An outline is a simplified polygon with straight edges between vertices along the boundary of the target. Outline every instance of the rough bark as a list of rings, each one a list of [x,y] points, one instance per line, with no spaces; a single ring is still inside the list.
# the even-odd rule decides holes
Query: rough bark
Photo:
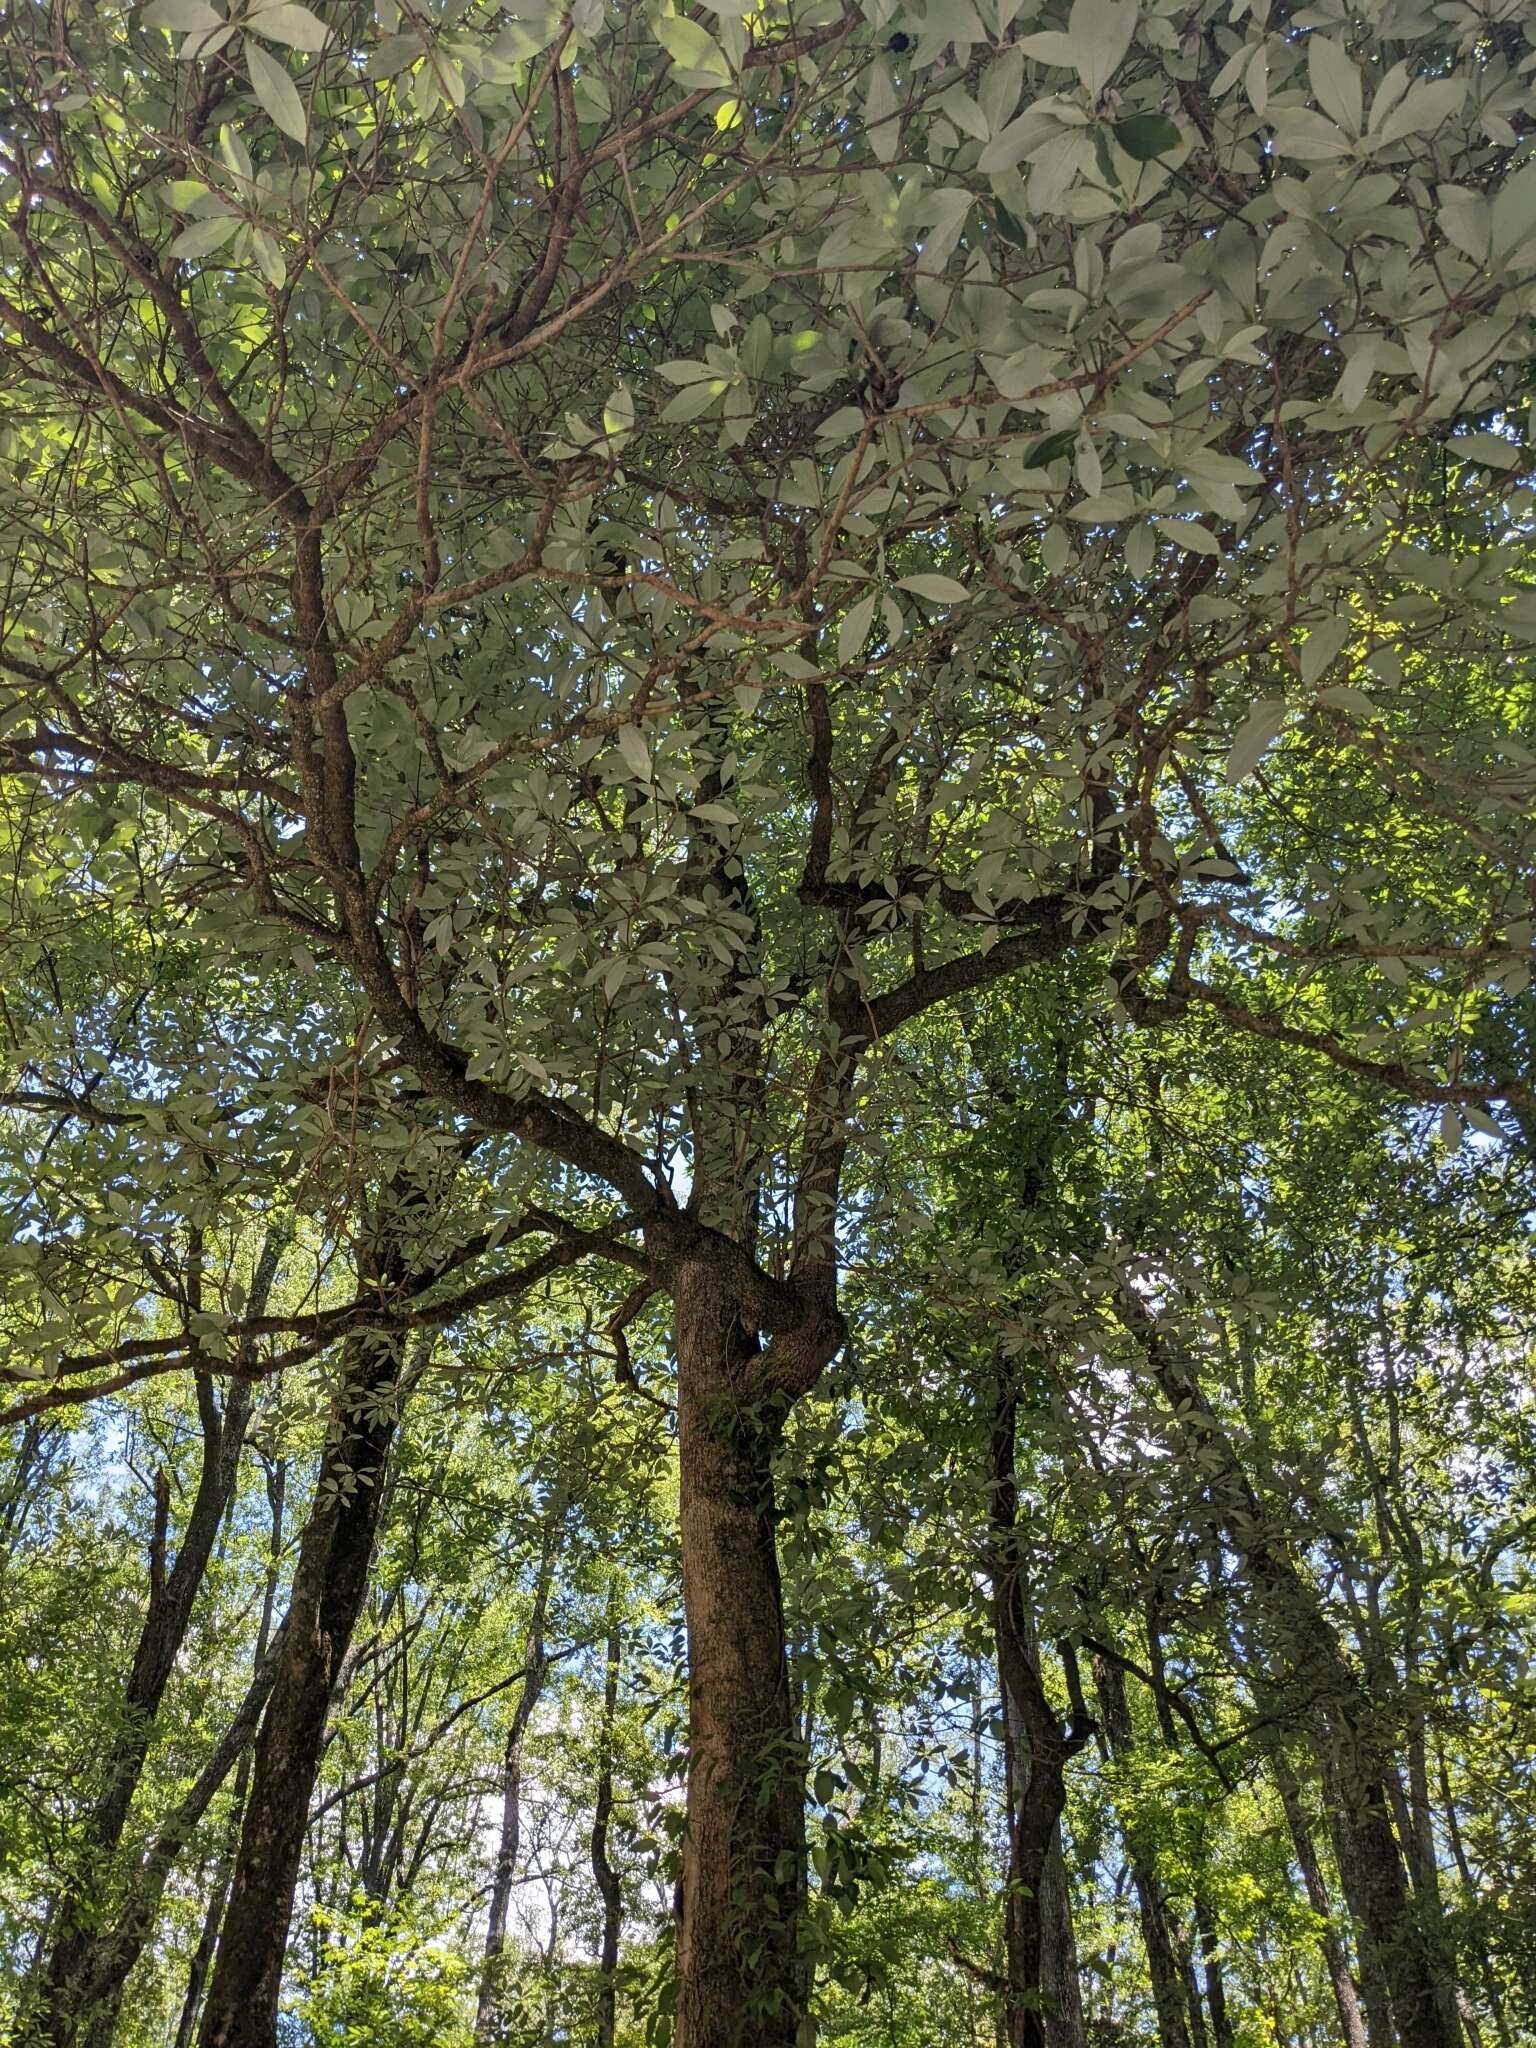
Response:
[[[527,1637],[522,1681],[504,1744],[500,1786],[502,1814],[495,1860],[477,2003],[475,2041],[482,2048],[497,2040],[501,2022],[502,1961],[521,1845],[523,1766],[527,1733],[550,1667],[545,1632],[549,1596],[565,1509],[563,1495],[551,1502],[547,1513]]]
[[[166,1554],[170,1498],[164,1475],[160,1475],[150,1550],[147,1607],[120,1704],[120,1723],[106,1778],[78,1839],[78,1875],[49,1913],[50,1939],[41,1958],[20,2041],[33,2048],[71,2048],[85,2037],[96,1997],[111,1994],[111,1931],[105,1920],[103,1890],[111,1880],[132,1802],[148,1758],[159,1708],[183,1644],[222,1522],[236,1489],[239,1464],[252,1406],[253,1382],[236,1371],[221,1409],[211,1376],[198,1372],[194,1381],[202,1438],[198,1483],[174,1560],[167,1569]],[[258,1256],[251,1293],[252,1313],[262,1313],[275,1275],[282,1240],[269,1233]],[[188,1277],[189,1311],[200,1308],[200,1247],[194,1246]]]
[[[386,1459],[396,1426],[402,1359],[399,1336],[365,1331],[348,1340],[316,1496],[300,1545],[283,1651],[259,1736],[228,1908],[219,1938],[198,2040],[201,2048],[275,2048],[277,2007],[288,1930],[307,1817],[332,1695],[364,1599]],[[398,1262],[390,1257],[365,1276],[386,1287],[401,1280]]]
[[[1015,1467],[1016,1399],[1009,1381],[1000,1378],[990,1448],[990,1570],[995,1638],[1012,1753],[1009,1835],[1010,1860],[1005,1910],[1005,2036],[1009,2048],[1075,2048],[1082,2038],[1083,2023],[1070,1918],[1059,1845],[1067,1763],[1088,1739],[1092,1725],[1063,1726],[1044,1687],[1036,1632],[1026,1598]]]
[[[712,1262],[702,1258],[683,1265],[674,1279],[679,1411],[682,1575],[689,1658],[689,1759],[682,1875],[677,1894],[677,2048],[794,2048],[804,2015],[805,1980],[798,1953],[805,1846],[804,1759],[792,1709],[775,1530],[772,1465],[784,1404],[766,1395],[758,1372],[759,1342]]]

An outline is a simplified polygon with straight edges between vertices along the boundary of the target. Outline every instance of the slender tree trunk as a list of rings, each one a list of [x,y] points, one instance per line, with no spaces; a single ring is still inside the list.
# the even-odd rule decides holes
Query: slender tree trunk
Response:
[[[103,1897],[150,1749],[157,1712],[184,1641],[219,1530],[237,1487],[239,1463],[252,1406],[252,1381],[236,1372],[221,1410],[211,1377],[200,1371],[194,1381],[202,1435],[201,1465],[193,1502],[173,1564],[166,1566],[170,1490],[160,1474],[149,1563],[149,1599],[121,1703],[121,1722],[105,1782],[80,1836],[78,1875],[49,1914],[50,1940],[43,1956],[19,2041],[43,2048],[73,2048],[91,2023],[87,2000],[99,1996],[110,1933],[102,1924]],[[262,1313],[274,1278],[282,1240],[269,1233],[258,1256],[251,1293],[252,1313]],[[200,1305],[200,1245],[194,1244],[188,1263],[188,1298],[194,1313]]]
[[[189,1964],[187,1985],[173,2048],[191,2048],[232,1880],[250,1779],[251,1760],[249,1750],[240,1756],[229,1816],[227,1838],[222,1844],[197,1943]],[[268,1467],[266,1485],[269,1513],[268,1561],[257,1640],[256,1661],[258,1669],[267,1652],[278,1589],[286,1500],[287,1460],[281,1457]]]
[[[1206,2002],[1210,2015],[1212,2037],[1216,2048],[1234,2048],[1235,2034],[1227,2005],[1224,1980],[1221,1967],[1217,1927],[1206,1900],[1199,1896],[1196,1903],[1196,1924],[1200,1939]]]
[[[566,1508],[564,1493],[556,1493],[547,1511],[524,1657],[524,1675],[504,1745],[501,1778],[502,1817],[493,1871],[487,1930],[477,2004],[475,2040],[479,2048],[486,2048],[497,2039],[502,2019],[503,1964],[512,1896],[520,1856],[524,1751],[527,1733],[550,1667],[545,1634],[548,1601]]]
[[[613,1803],[614,1773],[614,1740],[621,1656],[621,1636],[614,1599],[610,1592],[602,1719],[599,1736],[599,1766],[590,1844],[591,1866],[603,1909],[599,1937],[596,2048],[614,2048],[616,2033],[616,1983],[622,1926],[622,1897],[620,1879],[611,1859],[609,1834]]]
[[[1136,1893],[1161,2048],[1191,2048],[1185,2005],[1185,1983],[1155,1866],[1138,1828],[1122,1824]],[[1118,1762],[1129,1756],[1136,1746],[1122,1668],[1106,1655],[1095,1653],[1092,1663],[1095,1688],[1110,1752]]]
[[[804,2018],[805,1974],[798,1950],[805,1846],[804,1759],[792,1707],[775,1528],[772,1463],[783,1405],[744,1403],[759,1345],[706,1257],[683,1263],[674,1276],[679,1402],[682,1580],[689,1658],[689,1761],[682,1873],[677,1900],[677,2048],[794,2048]]]
[[[1445,2027],[1436,1964],[1408,1884],[1390,1808],[1391,1752],[1379,1705],[1369,1697],[1324,1609],[1321,1598],[1296,1565],[1288,1545],[1259,1500],[1232,1440],[1206,1401],[1192,1366],[1165,1344],[1153,1318],[1127,1290],[1123,1313],[1143,1342],[1149,1367],[1178,1419],[1211,1468],[1210,1498],[1229,1545],[1243,1557],[1266,1635],[1311,1707],[1311,1730],[1334,1810],[1333,1823],[1347,1899],[1360,1924],[1361,1965],[1367,1983],[1378,1968],[1389,1995],[1392,2021],[1403,2048],[1460,2048],[1459,2032]]]
[[[1343,1941],[1338,1930],[1301,1799],[1300,1788],[1286,1758],[1277,1750],[1274,1757],[1274,1774],[1309,1904],[1319,1921],[1320,1941],[1338,2015],[1343,2048],[1378,2048],[1368,2037]]]
[[[1478,1889],[1462,1838],[1457,1810],[1443,1754],[1438,1761],[1438,1778],[1449,1843],[1456,1868],[1468,1899],[1475,1899]],[[1513,2048],[1513,2039],[1499,1986],[1486,1947],[1480,1945],[1484,1997],[1493,2020],[1501,2048]]]
[[[301,1540],[283,1652],[258,1741],[235,1871],[198,2037],[200,2048],[275,2048],[277,2010],[287,1936],[307,1819],[332,1694],[364,1599],[386,1463],[397,1420],[403,1357],[398,1335],[368,1331],[348,1338],[315,1500]],[[364,1277],[385,1289],[404,1278],[397,1258],[369,1261]]]
[[[1060,1822],[1065,1803],[1065,1766],[1090,1735],[1090,1727],[1063,1728],[1043,1684],[1037,1635],[1027,1601],[1019,1530],[1016,1467],[1016,1393],[1009,1380],[1000,1376],[990,1448],[990,1568],[995,1636],[1011,1750],[1008,1882],[1005,1909],[1005,2037],[1009,2048],[1078,2048],[1084,2031],[1068,1898],[1060,1852]]]

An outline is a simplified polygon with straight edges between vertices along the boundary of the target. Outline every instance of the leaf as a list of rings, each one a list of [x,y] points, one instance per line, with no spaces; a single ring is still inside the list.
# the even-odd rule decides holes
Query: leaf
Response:
[[[229,170],[242,180],[251,180],[254,175],[253,165],[248,152],[239,136],[229,124],[225,123],[220,127],[219,140],[220,153]]]
[[[671,17],[656,24],[655,34],[684,82],[700,86],[729,83],[732,75],[729,64],[719,44],[697,23],[678,17]]]
[[[1027,469],[1045,468],[1071,451],[1077,439],[1076,430],[1070,428],[1041,436],[1029,445],[1019,458],[1021,466]]]
[[[1359,135],[1363,121],[1363,90],[1359,70],[1342,46],[1314,30],[1307,38],[1308,69],[1313,93],[1325,113],[1351,135]]]
[[[1440,1145],[1448,1153],[1459,1151],[1463,1140],[1464,1127],[1459,1109],[1455,1104],[1447,1104],[1442,1108],[1438,1133]]]
[[[1179,519],[1159,516],[1154,522],[1157,528],[1164,536],[1190,552],[1219,559],[1221,555],[1220,543],[1214,533],[1197,521]]]
[[[257,99],[277,127],[302,145],[307,136],[307,118],[297,90],[284,67],[247,38],[244,53],[251,85]]]
[[[695,383],[681,391],[663,410],[660,417],[663,422],[687,422],[699,417],[721,394],[725,388],[724,379],[710,378],[706,381]]]
[[[920,574],[899,579],[898,587],[935,604],[956,604],[968,601],[971,594],[965,585],[956,579],[939,574]]]
[[[293,0],[280,0],[280,4],[263,8],[245,18],[243,25],[246,30],[278,43],[312,53],[322,51],[331,39],[332,30],[309,9]]]
[[[640,728],[632,724],[625,724],[618,727],[615,741],[631,780],[648,785],[653,781],[653,766],[650,751]]]
[[[1228,784],[1235,785],[1254,771],[1263,755],[1278,735],[1286,717],[1287,707],[1284,698],[1265,699],[1254,706],[1238,730],[1227,756],[1225,774]]]
[[[1437,128],[1462,106],[1466,93],[1465,79],[1450,78],[1418,82],[1412,86],[1402,100],[1389,112],[1379,128],[1374,129],[1370,139],[1379,146],[1409,135]]]
[[[258,264],[268,282],[276,289],[281,289],[285,281],[286,267],[277,245],[271,236],[263,230],[255,228],[252,232],[252,250]]]
[[[180,232],[170,246],[169,253],[173,258],[184,259],[207,255],[224,245],[230,239],[241,224],[237,214],[225,214],[195,222]]]
[[[846,666],[853,662],[862,651],[872,623],[879,594],[871,593],[852,607],[839,626],[837,642],[837,658],[839,666]]]
[[[1303,682],[1310,686],[1316,683],[1342,651],[1352,635],[1352,620],[1346,615],[1326,621],[1309,631],[1301,647],[1299,667]]]
[[[1136,162],[1146,163],[1169,153],[1180,145],[1181,136],[1177,125],[1166,115],[1153,113],[1130,116],[1115,123],[1113,131],[1117,145]]]
[[[382,38],[370,54],[365,67],[365,76],[372,80],[392,77],[416,62],[425,53],[421,36],[414,34],[393,34]]]
[[[1131,43],[1138,16],[1137,0],[1073,0],[1067,32],[1072,49],[1070,60],[1092,99],[1097,100],[1119,67]]]
[[[227,27],[225,20],[204,0],[153,0],[140,17],[143,26],[200,35],[205,35]]]
[[[1341,128],[1316,110],[1308,108],[1286,108],[1276,110],[1274,122],[1274,149],[1282,155],[1305,161],[1323,161],[1349,154],[1349,141]]]
[[[612,443],[621,444],[633,429],[635,417],[635,407],[633,395],[626,385],[620,384],[605,402],[602,418],[604,435]]]

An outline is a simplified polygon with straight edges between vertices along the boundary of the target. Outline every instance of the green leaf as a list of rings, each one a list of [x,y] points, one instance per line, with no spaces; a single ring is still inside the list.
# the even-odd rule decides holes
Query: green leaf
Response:
[[[227,122],[220,127],[219,140],[220,153],[226,165],[237,177],[249,181],[254,175],[252,161],[244,144],[231,126]]]
[[[956,579],[940,574],[918,574],[899,579],[898,586],[930,602],[947,605],[967,602],[971,594],[967,587]]]
[[[1046,467],[1070,453],[1077,439],[1076,430],[1070,428],[1038,437],[1028,446],[1019,459],[1022,467],[1029,469]]]
[[[270,40],[311,53],[322,51],[331,38],[333,32],[310,9],[292,0],[280,0],[280,4],[262,8],[244,19],[243,25],[247,30]]]
[[[204,0],[153,0],[140,17],[143,26],[187,33],[202,36],[227,27],[225,20]]]
[[[711,378],[706,381],[695,383],[681,391],[663,410],[660,418],[665,422],[687,422],[699,417],[725,390],[725,379]]]
[[[657,39],[670,57],[679,77],[686,83],[701,86],[729,83],[732,75],[727,59],[719,44],[697,23],[678,17],[671,17],[656,24]]]
[[[1310,686],[1315,683],[1339,655],[1351,637],[1352,623],[1347,615],[1328,620],[1309,631],[1301,646],[1299,666],[1303,682]]]
[[[307,139],[307,118],[297,90],[284,67],[248,38],[244,45],[244,54],[252,88],[259,103],[280,130],[302,144]]]
[[[1288,708],[1282,697],[1262,701],[1254,706],[1238,730],[1227,757],[1225,772],[1227,783],[1234,785],[1252,773],[1281,730]]]
[[[197,221],[181,231],[170,245],[169,254],[176,259],[193,258],[209,254],[229,241],[241,224],[238,216],[231,213]]]
[[[1214,533],[1197,521],[1159,516],[1154,522],[1159,532],[1187,551],[1219,559],[1221,555],[1220,543]]]
[[[632,724],[618,726],[615,737],[618,749],[630,779],[648,785],[653,781],[653,766],[650,751],[640,727]]]
[[[1351,135],[1359,135],[1363,120],[1363,89],[1359,70],[1342,46],[1314,30],[1307,37],[1307,52],[1310,82],[1314,96],[1325,113]]]
[[[1153,113],[1128,116],[1114,123],[1113,132],[1117,145],[1136,162],[1149,162],[1169,153],[1179,146],[1182,139],[1177,125],[1166,115]]]
[[[839,626],[837,641],[837,659],[840,666],[847,666],[857,659],[865,644],[873,619],[879,595],[872,592],[851,608]]]

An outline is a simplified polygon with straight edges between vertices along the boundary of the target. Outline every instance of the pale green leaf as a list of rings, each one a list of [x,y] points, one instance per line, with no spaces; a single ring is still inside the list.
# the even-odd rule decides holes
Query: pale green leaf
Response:
[[[226,21],[204,0],[153,0],[140,17],[143,26],[199,35],[205,35],[227,27]]]
[[[728,83],[731,78],[730,66],[720,45],[697,23],[678,17],[671,17],[657,23],[655,32],[679,76],[686,83],[703,86]]]
[[[837,659],[840,666],[847,666],[857,659],[863,648],[872,624],[879,594],[872,592],[853,606],[846,615],[839,626],[837,641]]]
[[[971,594],[965,585],[952,577],[932,573],[914,575],[899,579],[898,587],[928,601],[939,604],[956,604],[968,601]]]
[[[1340,616],[1323,622],[1308,633],[1302,644],[1299,665],[1303,682],[1310,686],[1315,683],[1341,653],[1351,637],[1353,622],[1346,616]]]
[[[1363,120],[1363,89],[1359,70],[1341,45],[1314,30],[1307,38],[1309,77],[1314,95],[1326,115],[1351,135],[1359,135]]]
[[[1251,774],[1282,728],[1287,708],[1284,699],[1273,697],[1255,705],[1239,728],[1227,757],[1225,772],[1227,783],[1235,785]]]
[[[618,727],[615,737],[619,752],[631,780],[649,785],[653,778],[651,755],[644,736],[638,726],[626,724]]]
[[[247,30],[272,41],[315,54],[324,49],[333,32],[307,7],[294,0],[279,0],[279,4],[261,8],[244,19],[243,25]]]
[[[302,144],[307,138],[307,118],[297,90],[284,67],[248,38],[244,46],[244,54],[252,88],[258,101],[278,128]]]
[[[236,214],[224,214],[194,222],[178,234],[170,246],[169,253],[173,258],[182,259],[193,258],[210,254],[228,242],[241,224]]]

